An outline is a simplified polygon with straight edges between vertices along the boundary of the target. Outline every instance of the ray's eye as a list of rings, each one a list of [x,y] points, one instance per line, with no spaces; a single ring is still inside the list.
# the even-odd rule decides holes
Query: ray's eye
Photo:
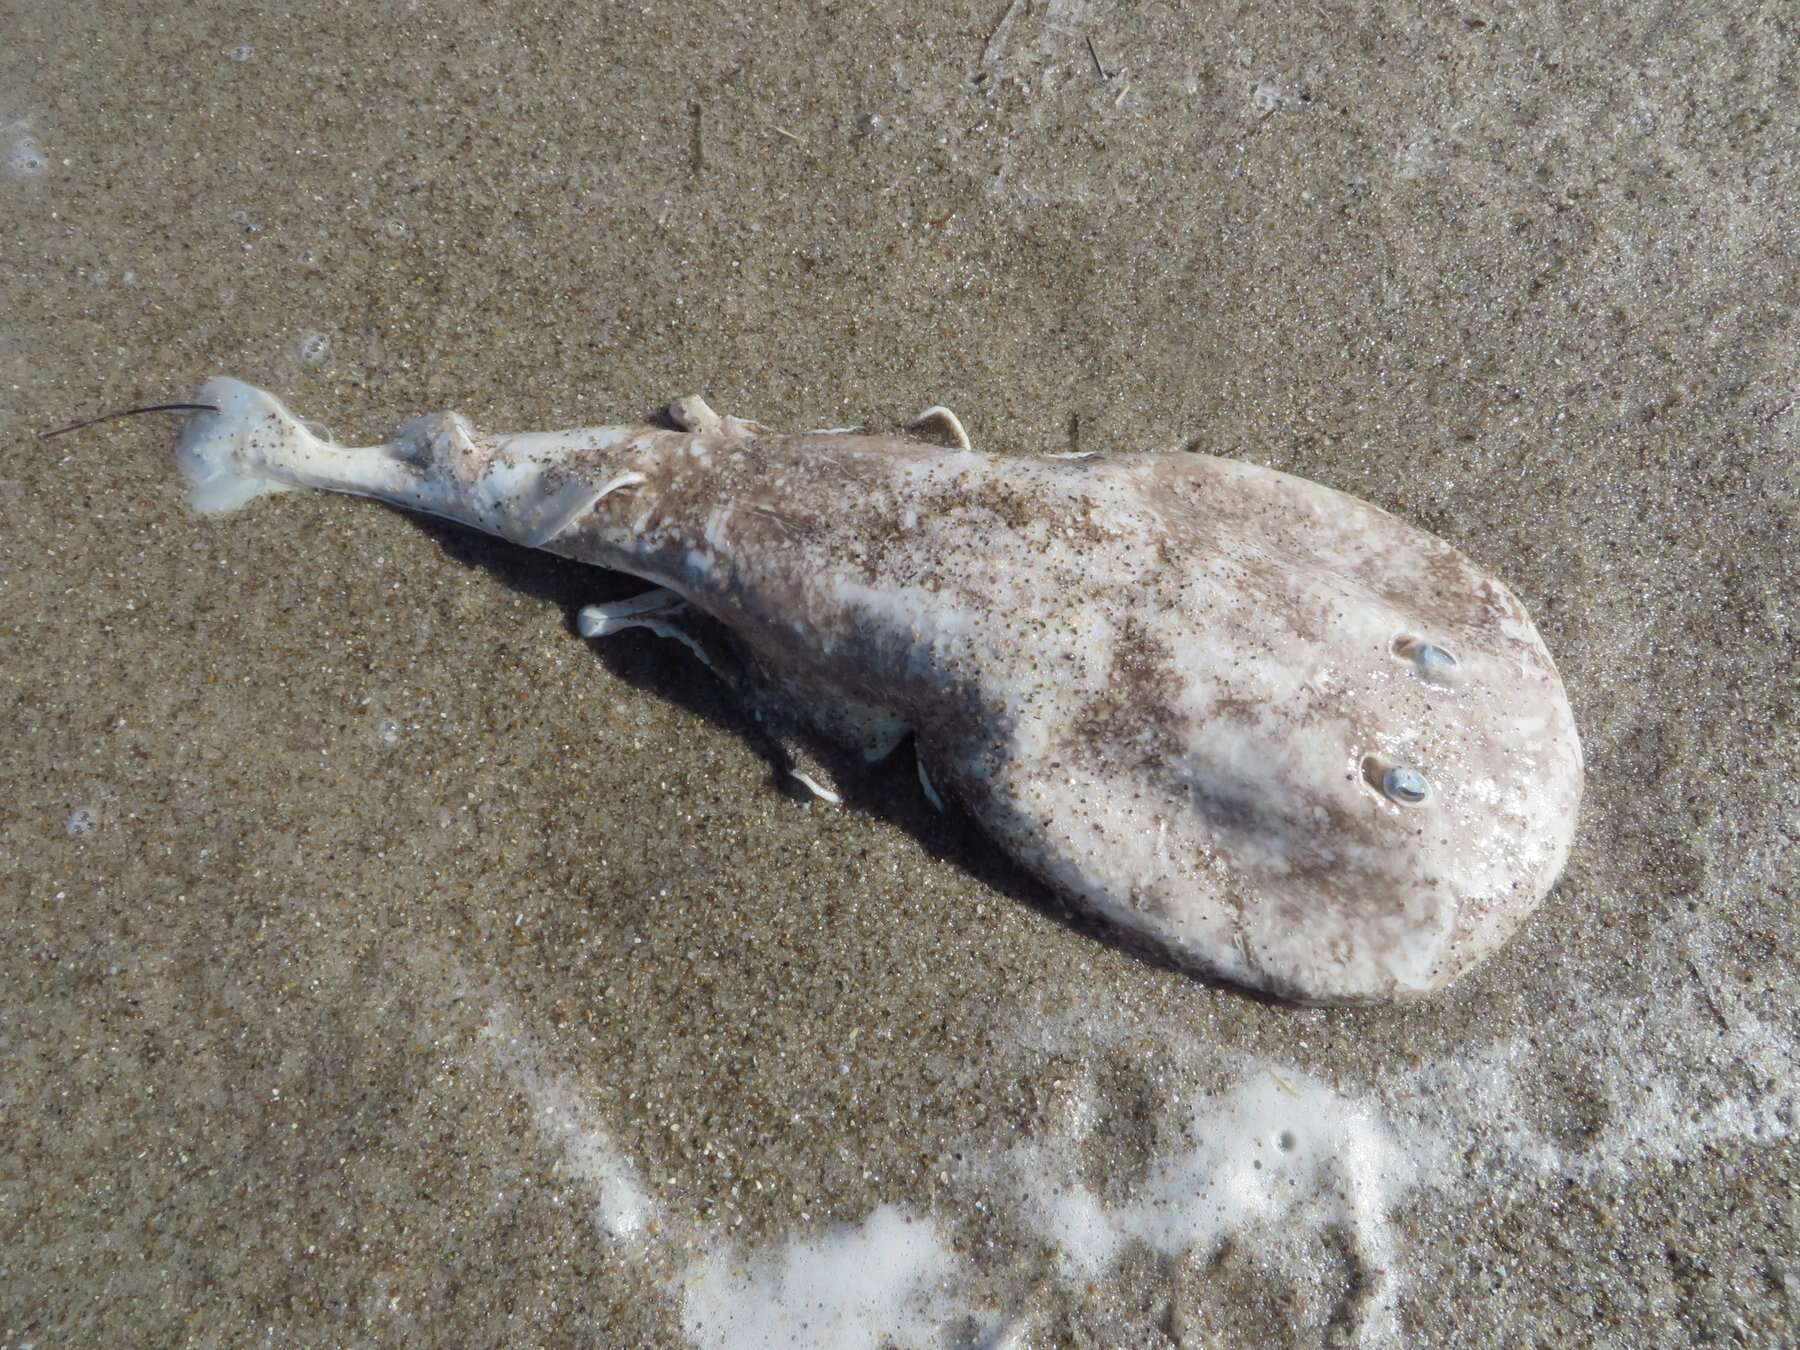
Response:
[[[1413,665],[1420,676],[1431,683],[1447,684],[1452,681],[1459,664],[1455,656],[1445,648],[1409,634],[1404,634],[1394,639],[1391,649],[1394,656]]]
[[[1447,650],[1434,644],[1424,643],[1418,646],[1413,654],[1413,660],[1421,669],[1430,672],[1445,672],[1455,669],[1458,664],[1455,657]]]
[[[1419,769],[1395,763],[1381,755],[1369,755],[1364,758],[1361,765],[1363,779],[1371,787],[1396,803],[1411,806],[1423,804],[1431,796],[1431,785],[1429,780]]]
[[[1424,802],[1430,794],[1430,784],[1423,774],[1415,769],[1404,767],[1395,767],[1387,770],[1382,779],[1382,789],[1389,798],[1404,804],[1415,805]]]

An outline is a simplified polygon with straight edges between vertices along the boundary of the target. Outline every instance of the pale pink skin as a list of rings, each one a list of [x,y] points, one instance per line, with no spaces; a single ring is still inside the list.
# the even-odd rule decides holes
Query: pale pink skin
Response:
[[[1518,600],[1451,546],[1356,498],[1269,469],[1192,453],[1122,455],[1085,461],[996,456],[853,432],[777,435],[690,403],[687,432],[628,425],[510,437],[481,437],[455,414],[418,420],[387,446],[356,450],[318,442],[269,395],[222,379],[199,394],[222,411],[192,416],[179,449],[199,507],[220,510],[287,485],[367,494],[656,583],[729,628],[760,685],[832,738],[879,756],[913,731],[922,768],[1017,861],[1073,901],[1198,970],[1304,1003],[1406,1000],[1442,988],[1503,942],[1555,884],[1571,843],[1583,781],[1581,746],[1553,661]],[[678,615],[646,620],[672,633]]]

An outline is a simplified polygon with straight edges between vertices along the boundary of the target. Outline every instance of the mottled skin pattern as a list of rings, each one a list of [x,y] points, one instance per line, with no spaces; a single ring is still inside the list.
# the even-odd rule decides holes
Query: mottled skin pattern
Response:
[[[183,443],[188,467],[376,495],[665,585],[729,628],[762,684],[832,737],[879,755],[910,727],[929,776],[1019,862],[1066,896],[1202,971],[1308,1003],[1398,1000],[1440,989],[1504,940],[1555,883],[1570,845],[1582,784],[1582,753],[1552,658],[1516,598],[1448,544],[1346,494],[1256,466],[1183,452],[1079,461],[998,457],[861,434],[776,435],[728,417],[692,434],[629,426],[559,434],[552,448],[528,438],[481,438],[454,417],[417,423],[389,448],[349,450],[312,443],[268,396],[222,380],[202,391],[225,410],[196,416]],[[1383,788],[1390,767],[1424,774],[1430,793],[1415,805]],[[1422,662],[1420,649],[1453,655],[1454,664]]]

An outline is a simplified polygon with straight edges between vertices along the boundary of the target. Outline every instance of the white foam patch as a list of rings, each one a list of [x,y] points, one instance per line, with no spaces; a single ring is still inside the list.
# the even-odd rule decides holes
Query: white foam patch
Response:
[[[1657,1037],[1631,1021],[1632,1011],[1623,1007],[1596,1007],[1592,1021],[1567,1028],[1554,1051],[1521,1036],[1429,1062],[1389,1080],[1379,1089],[1392,1117],[1412,1125],[1423,1167],[1435,1183],[1452,1189],[1469,1168],[1463,1157],[1471,1141],[1493,1162],[1519,1174],[1557,1177],[1586,1183],[1628,1180],[1645,1160],[1676,1162],[1714,1147],[1743,1142],[1770,1144],[1791,1137],[1800,1109],[1800,1085],[1793,1068],[1800,1044],[1793,1032],[1745,1014],[1718,1031],[1713,1043],[1698,1054],[1671,1032],[1660,1038],[1665,1059],[1698,1059],[1688,1076],[1645,1070],[1654,1061]],[[1557,1058],[1579,1060],[1587,1077],[1586,1090],[1603,1105],[1609,1126],[1584,1146],[1562,1143],[1532,1122],[1527,1104]]]
[[[845,1350],[882,1345],[925,1346],[965,1342],[971,1317],[952,1289],[966,1276],[936,1224],[887,1205],[874,1209],[862,1223],[787,1242],[776,1249],[747,1255],[731,1244],[721,1246],[692,1266],[686,1277],[682,1315],[683,1331],[702,1350],[746,1350],[824,1347]]]
[[[1678,1163],[1721,1147],[1772,1145],[1794,1137],[1800,1116],[1800,1020],[1772,988],[1737,984],[1722,975],[1733,963],[1719,925],[1700,919],[1670,921],[1658,948],[1643,955],[1643,977],[1658,993],[1654,999],[1586,998],[1579,1016],[1559,1020],[1554,1036],[1524,1033],[1381,1077],[1374,1086],[1390,1116],[1416,1132],[1429,1180],[1456,1194],[1497,1168],[1526,1179],[1549,1177],[1587,1184],[1631,1182],[1647,1163]],[[1593,1128],[1554,1130],[1555,1115],[1585,1108]],[[1721,896],[1755,883],[1721,877]],[[1544,1102],[1546,1086],[1560,1080],[1561,1101]]]
[[[1389,1215],[1420,1178],[1413,1160],[1383,1119],[1370,1109],[1298,1073],[1254,1065],[1222,1094],[1197,1096],[1187,1107],[1183,1147],[1156,1157],[1123,1203],[1109,1203],[1078,1178],[1080,1136],[1095,1113],[1076,1109],[1072,1131],[1014,1149],[1001,1167],[1018,1188],[1020,1217],[1055,1246],[1059,1270],[1070,1281],[1101,1277],[1127,1244],[1136,1240],[1167,1256],[1203,1255],[1228,1236],[1255,1232],[1270,1255],[1293,1249],[1296,1235],[1314,1239],[1332,1229],[1349,1234],[1361,1266],[1381,1283],[1366,1306],[1360,1332],[1365,1340],[1388,1341],[1397,1335],[1394,1317],[1396,1286],[1381,1273],[1393,1270],[1395,1241]]]
[[[551,1071],[540,1048],[517,1025],[509,1008],[496,1004],[480,1036],[495,1062],[508,1074],[526,1100],[539,1133],[560,1153],[560,1167],[582,1185],[593,1199],[592,1218],[596,1229],[614,1238],[631,1239],[643,1233],[653,1210],[633,1167],[583,1101],[579,1085],[571,1076]]]
[[[1670,936],[1655,1004],[1592,997],[1550,1037],[1522,1033],[1418,1063],[1326,1083],[1280,1062],[1243,1058],[1182,1024],[1098,1012],[1089,1004],[1020,1010],[1006,1072],[1029,1076],[1046,1054],[1073,1068],[1072,1084],[1029,1139],[963,1140],[931,1211],[880,1206],[856,1224],[794,1233],[762,1246],[743,1246],[690,1216],[657,1214],[572,1076],[557,1073],[500,1003],[481,1041],[529,1102],[537,1126],[593,1200],[593,1227],[611,1239],[644,1234],[626,1250],[674,1280],[682,1329],[698,1347],[1000,1344],[1065,1325],[1070,1301],[1128,1340],[1144,1327],[1119,1307],[1119,1283],[1144,1271],[1127,1253],[1149,1249],[1193,1275],[1222,1253],[1287,1290],[1298,1326],[1337,1323],[1345,1339],[1368,1345],[1402,1344],[1397,1312],[1402,1295],[1420,1297],[1417,1250],[1395,1214],[1433,1192],[1452,1213],[1494,1190],[1564,1181],[1623,1186],[1649,1163],[1673,1163],[1725,1145],[1770,1145],[1793,1138],[1800,1113],[1800,1026],[1775,993],[1718,979],[1713,934],[1699,926]],[[964,1224],[985,1210],[1036,1252],[997,1247]],[[1327,1014],[1295,1011],[1289,1020],[1296,1041]],[[1106,1084],[1122,1069],[1141,1093],[1128,1101]],[[1212,1092],[1158,1085],[1170,1082],[1214,1084]],[[991,1064],[970,1084],[993,1081]]]
[[[1034,1013],[1016,1028],[1019,1047],[1085,1065],[1085,1087],[1065,1098],[1047,1130],[988,1165],[1029,1230],[1054,1249],[1060,1280],[1069,1287],[1104,1279],[1128,1244],[1139,1241],[1164,1254],[1203,1253],[1227,1237],[1239,1238],[1269,1272],[1316,1290],[1336,1258],[1322,1239],[1334,1230],[1350,1234],[1357,1264],[1374,1285],[1355,1310],[1354,1338],[1365,1344],[1400,1344],[1396,1312],[1417,1258],[1392,1215],[1420,1192],[1435,1192],[1455,1207],[1500,1186],[1558,1181],[1611,1186],[1629,1184],[1647,1164],[1674,1164],[1722,1147],[1775,1144],[1794,1138],[1800,1114],[1800,1023],[1758,991],[1746,995],[1707,975],[1716,965],[1705,934],[1695,933],[1668,960],[1663,997],[1653,1006],[1622,999],[1593,999],[1551,1039],[1523,1034],[1332,1087],[1279,1064],[1254,1064],[1223,1091],[1190,1102],[1154,1102],[1152,1112],[1183,1121],[1182,1130],[1159,1129],[1157,1150],[1134,1178],[1082,1168],[1107,1103],[1094,1085],[1095,1066],[1122,1058],[1144,1037],[1206,1077],[1230,1063],[1229,1055],[1172,1027],[1132,1027],[1112,1018]]]
[[[50,165],[49,155],[32,133],[30,123],[20,120],[0,125],[0,166],[7,176],[20,179],[34,177],[46,171]]]

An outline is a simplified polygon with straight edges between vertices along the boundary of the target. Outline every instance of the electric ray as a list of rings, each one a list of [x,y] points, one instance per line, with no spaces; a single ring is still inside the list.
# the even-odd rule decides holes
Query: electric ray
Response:
[[[204,385],[177,448],[199,510],[227,511],[262,493],[301,485],[373,497],[655,583],[645,597],[583,611],[584,634],[643,624],[710,652],[681,626],[690,606],[731,632],[730,664],[759,698],[875,759],[913,735],[925,791],[957,801],[1012,858],[1070,900],[1198,970],[1304,1003],[1405,1000],[1442,988],[1505,940],[1553,886],[1570,848],[1584,776],[1575,724],[1553,661],[1518,599],[1449,544],[1349,495],[1259,466],[1184,451],[1089,458],[991,456],[960,448],[848,430],[779,435],[686,398],[670,406],[677,431],[642,425],[489,437],[452,412],[412,420],[385,447],[344,448],[314,436],[271,395],[232,379]]]

